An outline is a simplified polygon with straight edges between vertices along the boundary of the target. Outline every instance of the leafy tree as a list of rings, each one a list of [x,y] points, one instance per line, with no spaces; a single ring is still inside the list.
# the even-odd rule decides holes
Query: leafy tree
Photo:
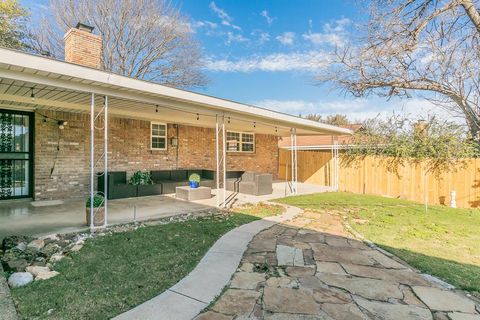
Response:
[[[26,21],[29,15],[28,11],[19,4],[17,0],[0,0],[0,46],[16,49],[21,49],[26,47],[24,40],[27,36],[26,27]]]
[[[355,44],[338,47],[335,51],[330,71],[318,77],[319,81],[331,81],[347,92],[358,97],[373,94],[385,97],[410,97],[412,93],[421,94],[440,107],[448,110],[451,115],[462,117],[466,121],[472,138],[480,142],[480,56],[480,0],[373,0],[368,2],[369,20],[366,26],[357,28],[355,32]]]
[[[190,23],[170,1],[166,0],[50,0],[50,7],[51,17],[44,18],[40,28],[35,28],[32,32],[35,36],[32,42],[32,48],[39,53],[47,51],[55,58],[63,59],[64,51],[64,34],[79,22],[86,23],[95,27],[96,31],[102,36],[102,61],[103,69],[127,76],[151,81],[171,86],[184,88],[206,85],[206,78],[202,71],[202,61],[200,46],[194,39]]]
[[[325,118],[324,118],[319,114],[314,113],[312,114],[308,114],[304,116],[301,116],[307,119],[324,123],[334,125],[340,126],[342,125],[346,125],[350,124],[350,122],[347,117],[346,115],[338,114],[333,115],[329,115]]]
[[[364,121],[362,128],[355,132],[344,155],[344,160],[351,162],[366,156],[384,156],[390,170],[395,171],[402,165],[409,163],[424,163],[428,171],[436,174],[454,169],[463,164],[465,159],[480,156],[478,144],[465,134],[463,126],[447,120],[440,120],[433,116],[425,120],[411,120],[408,116],[395,114],[385,119],[375,118]]]

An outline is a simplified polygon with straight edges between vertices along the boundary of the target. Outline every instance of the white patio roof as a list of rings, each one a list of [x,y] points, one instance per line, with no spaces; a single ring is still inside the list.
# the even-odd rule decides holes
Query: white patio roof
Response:
[[[90,112],[91,92],[97,96],[96,105],[101,106],[104,94],[109,96],[109,113],[116,116],[205,127],[215,127],[215,115],[224,115],[227,129],[288,136],[291,128],[296,128],[298,135],[338,135],[351,134],[351,130],[317,122],[262,108],[144,81],[78,65],[0,47],[0,108],[6,108],[28,110],[47,110],[78,112]],[[32,90],[35,98],[31,98]]]

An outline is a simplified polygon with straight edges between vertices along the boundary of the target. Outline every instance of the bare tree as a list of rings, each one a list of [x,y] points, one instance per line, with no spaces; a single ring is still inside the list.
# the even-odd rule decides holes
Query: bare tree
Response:
[[[63,43],[63,36],[68,29],[80,22],[91,24],[102,37],[103,45],[102,65],[105,70],[131,77],[152,81],[175,87],[192,87],[206,85],[206,78],[201,71],[202,63],[199,44],[192,38],[192,31],[188,20],[180,14],[179,10],[166,0],[98,0],[94,1],[86,0],[50,0],[50,7],[51,17],[45,17],[40,26],[31,31],[35,35],[31,45],[37,53],[47,51],[56,58],[62,58],[64,54]]]
[[[369,5],[370,19],[366,26],[365,31],[359,38],[360,45],[337,48],[335,52],[335,65],[326,76],[319,77],[319,81],[332,81],[354,96],[363,96],[374,94],[387,97],[398,96],[408,96],[413,92],[420,93],[426,98],[451,112],[453,116],[460,116],[464,118],[474,139],[480,140],[480,25],[479,0],[375,0]]]

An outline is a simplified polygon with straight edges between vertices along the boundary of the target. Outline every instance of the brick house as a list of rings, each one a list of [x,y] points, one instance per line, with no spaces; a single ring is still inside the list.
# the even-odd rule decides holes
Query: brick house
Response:
[[[349,134],[348,130],[252,106],[122,76],[100,70],[102,39],[80,25],[68,31],[65,37],[65,62],[0,47],[0,199],[29,198],[36,200],[47,200],[85,197],[89,193],[94,172],[104,171],[104,162],[110,171],[126,171],[129,175],[138,170],[150,170],[184,168],[200,168],[216,170],[218,180],[226,170],[240,170],[270,173],[276,177],[278,170],[278,137],[294,132],[298,135],[328,135]],[[107,155],[108,159],[100,161],[101,155]]]

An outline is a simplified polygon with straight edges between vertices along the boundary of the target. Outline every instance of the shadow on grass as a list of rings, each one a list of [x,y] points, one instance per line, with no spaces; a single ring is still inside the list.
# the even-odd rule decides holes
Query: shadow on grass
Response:
[[[468,291],[480,298],[480,266],[476,265],[461,263],[454,261],[426,255],[408,250],[378,244],[378,246],[397,256],[423,273],[426,273],[437,277],[455,286],[456,288]]]

